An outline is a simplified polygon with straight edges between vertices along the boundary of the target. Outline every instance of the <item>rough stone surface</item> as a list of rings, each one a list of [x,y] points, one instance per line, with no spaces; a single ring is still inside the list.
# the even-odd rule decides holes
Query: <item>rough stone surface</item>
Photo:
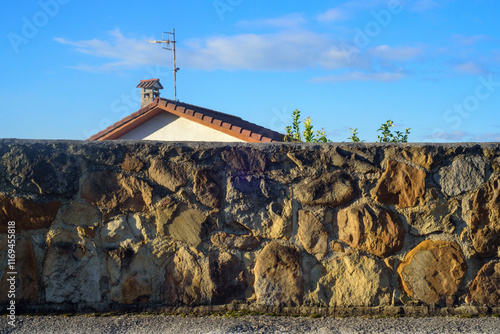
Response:
[[[167,265],[165,272],[165,280],[162,287],[162,301],[170,305],[174,305],[178,304],[185,305],[195,305],[200,303],[201,297],[200,291],[201,291],[202,272],[201,268],[196,259],[186,248],[182,247],[176,252],[174,257]]]
[[[239,144],[235,143],[107,141],[100,142],[0,140],[0,277],[0,306],[7,307],[5,269],[8,264],[7,222],[16,221],[17,296],[19,312],[101,312],[160,311],[166,308],[189,314],[195,309],[208,310],[249,309],[270,312],[313,313],[330,314],[338,312],[379,314],[389,307],[391,314],[424,312],[465,314],[479,310],[498,313],[498,266],[500,251],[500,180],[499,174],[500,144],[490,143],[473,144],[301,143]]]
[[[257,176],[237,176],[229,179],[226,194],[226,205],[223,211],[226,222],[236,222],[244,226],[257,237],[261,238],[276,239],[288,236],[292,229],[292,201],[287,198],[287,193],[283,186],[267,179]]]
[[[448,201],[448,202],[437,200],[433,199],[428,200],[426,206],[422,206],[418,211],[414,211],[407,214],[408,223],[411,227],[410,233],[417,236],[428,235],[438,232],[444,232],[451,233],[456,229],[451,219],[451,218],[458,208],[457,202]]]
[[[423,145],[423,146],[396,145],[387,149],[387,153],[388,157],[394,160],[405,160],[421,167],[425,168],[426,170],[430,170],[439,158],[441,147]]]
[[[94,243],[83,240],[77,235],[67,231],[59,230],[61,231],[50,231],[47,237],[48,250],[43,265],[43,281],[46,301],[50,303],[73,303],[86,302],[93,303],[101,301],[100,287],[101,271],[101,262],[97,254],[96,248]]]
[[[419,203],[420,199],[424,196],[426,187],[425,184],[426,173],[423,171],[402,163],[388,159],[387,162],[387,167],[372,193],[372,198],[380,203],[389,204],[394,204],[400,208],[414,207]]]
[[[467,269],[465,258],[460,247],[457,243],[444,241],[435,241],[427,240],[422,242],[407,254],[397,270],[401,280],[403,289],[409,296],[421,301],[430,305],[438,304],[440,302],[452,305],[459,287],[466,273]]]
[[[139,172],[144,166],[145,165],[143,161],[138,157],[134,155],[127,153],[125,156],[124,160],[121,165],[121,168],[125,170],[135,172]]]
[[[469,290],[466,301],[469,303],[481,306],[483,305],[494,306],[500,306],[500,261],[495,261],[486,264],[480,269]]]
[[[221,204],[221,191],[219,186],[211,175],[210,171],[206,170],[199,170],[195,173],[194,182],[194,193],[198,201],[207,206],[213,208],[219,208]]]
[[[355,252],[351,252],[330,262],[327,267],[327,274],[320,279],[316,290],[314,294],[316,301],[326,306],[339,307],[385,306],[389,305],[391,300],[390,277],[384,264],[378,261]]]
[[[302,210],[299,210],[298,215],[298,225],[299,223],[298,235],[301,242],[305,249],[308,253],[316,256],[320,259],[327,253],[328,245],[328,233],[326,229],[322,223],[310,212]]]
[[[206,223],[207,217],[199,211],[194,209],[187,209],[180,213],[167,228],[167,235],[176,240],[184,242],[191,246],[197,247],[208,232],[208,227]]]
[[[294,194],[301,203],[309,205],[322,205],[335,206],[347,203],[356,197],[356,192],[351,177],[343,172],[334,172],[322,176],[317,179],[308,178],[296,187]]]
[[[143,232],[144,228],[140,216],[136,215],[120,215],[107,222],[100,231],[102,244],[105,249],[114,249],[122,247],[127,247],[130,245],[144,240]]]
[[[247,286],[246,279],[242,262],[238,257],[227,252],[211,252],[209,256],[209,274],[212,285],[211,294],[212,303],[217,304],[225,304],[244,299]]]
[[[475,250],[483,257],[494,256],[500,246],[500,179],[496,178],[491,180],[472,195],[470,203],[470,215],[469,224],[471,237]]]
[[[284,246],[276,242],[271,242],[262,250],[257,259],[254,271],[255,273],[255,282],[254,287],[258,304],[274,306],[295,306],[302,304],[303,292],[303,280],[300,262],[299,254],[296,249],[289,246]]]
[[[65,223],[77,226],[95,226],[99,225],[99,217],[98,212],[96,207],[90,204],[85,202],[81,202],[73,201],[67,205],[63,206],[61,210],[61,218]]]
[[[154,181],[168,189],[173,192],[177,191],[179,188],[185,186],[187,181],[186,172],[184,168],[180,165],[173,163],[168,163],[162,159],[154,159],[151,161],[151,165],[148,171],[149,175]]]
[[[267,164],[267,160],[264,154],[256,150],[250,149],[242,149],[238,150],[226,150],[222,152],[222,159],[231,169],[239,171],[246,173],[262,173],[266,168]]]
[[[215,246],[227,249],[254,250],[259,244],[261,242],[253,236],[249,235],[239,235],[231,234],[220,232],[211,237],[211,241]]]
[[[20,198],[12,198],[0,195],[0,233],[7,233],[7,224],[10,220],[16,222],[15,228],[17,233],[26,230],[33,230],[50,227],[54,220],[61,205],[61,202],[53,201],[46,203],[40,202],[36,202],[32,200]]]
[[[401,223],[395,214],[380,208],[366,204],[363,204],[339,211],[337,218],[337,224],[336,229],[340,240],[357,249],[368,252],[377,256],[383,257],[391,255],[398,251],[402,248],[405,236],[405,230]]]
[[[144,181],[134,177],[108,171],[97,171],[89,174],[82,186],[81,197],[85,200],[91,203],[107,209],[114,209],[126,211],[147,211],[149,206],[152,202],[152,188]]]
[[[0,302],[3,303],[9,302],[8,294],[10,283],[7,279],[11,279],[14,277],[16,289],[15,296],[16,302],[23,303],[39,303],[39,288],[38,275],[34,251],[32,243],[28,240],[21,239],[16,241],[15,252],[15,258],[14,271],[6,265],[0,285]],[[18,272],[14,275],[8,273],[10,272]]]
[[[50,196],[59,195],[65,198],[71,198],[78,190],[78,179],[80,175],[80,170],[78,166],[78,159],[69,154],[60,152],[68,148],[54,149],[47,145],[41,144],[13,146],[11,150],[4,156],[2,160],[6,167],[4,177],[11,185],[19,190],[39,194],[45,196]]]
[[[129,249],[120,249],[111,253],[108,262],[108,268],[115,266],[115,271],[119,273],[119,277],[112,277],[110,293],[110,297],[113,301],[124,304],[128,304],[147,303],[152,293],[152,277],[150,257],[143,246],[135,253]]]
[[[443,193],[449,196],[456,196],[482,185],[486,180],[487,174],[489,167],[484,158],[477,156],[472,156],[470,157],[465,157],[454,160],[451,165],[447,166],[441,168],[438,173],[434,175],[435,181],[441,186]]]

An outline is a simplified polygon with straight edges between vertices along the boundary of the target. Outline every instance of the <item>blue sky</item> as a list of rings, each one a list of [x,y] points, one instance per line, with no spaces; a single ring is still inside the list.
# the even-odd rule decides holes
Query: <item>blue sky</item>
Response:
[[[303,118],[310,115],[315,129],[324,128],[330,140],[347,142],[351,128],[357,128],[361,139],[375,142],[379,125],[389,119],[394,121],[396,130],[412,129],[409,140],[415,142],[500,141],[500,19],[500,2],[493,0],[460,1],[456,0],[427,0],[267,1],[256,0],[148,1],[41,0],[35,1],[9,2],[0,14],[0,61],[1,65],[0,96],[0,138],[84,139],[139,109],[139,89],[135,88],[141,79],[160,78],[163,85],[162,97],[173,99],[172,53],[145,41],[162,38],[162,32],[177,29],[177,88],[180,101],[236,115],[255,123],[281,132],[290,123],[293,109],[301,110]]]

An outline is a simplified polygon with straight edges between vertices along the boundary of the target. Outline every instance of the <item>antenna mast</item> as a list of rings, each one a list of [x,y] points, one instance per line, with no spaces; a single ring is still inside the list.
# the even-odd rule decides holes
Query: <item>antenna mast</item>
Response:
[[[175,30],[174,28],[172,32],[163,32],[162,36],[162,40],[158,40],[148,41],[149,43],[160,44],[166,44],[167,46],[171,43],[172,44],[172,48],[162,46],[162,48],[168,50],[173,51],[173,63],[174,85],[174,97],[176,102],[177,100],[176,79],[176,74],[179,69],[180,71],[180,68],[176,67],[176,45],[175,34]],[[168,35],[172,35],[172,39],[171,41]]]

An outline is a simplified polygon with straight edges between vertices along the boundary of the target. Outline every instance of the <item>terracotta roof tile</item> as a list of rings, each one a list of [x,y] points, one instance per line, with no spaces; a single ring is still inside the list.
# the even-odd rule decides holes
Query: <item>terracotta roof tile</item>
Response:
[[[154,102],[121,120],[104,130],[89,138],[89,140],[96,140],[115,139],[112,134],[118,132],[122,128],[138,126],[148,119],[147,115],[165,111],[170,112],[179,116],[188,118],[201,124],[205,124],[215,129],[220,128],[221,131],[247,141],[259,141],[266,142],[279,141],[284,141],[284,135],[277,132],[246,121],[239,117],[192,105],[166,99],[156,98]]]

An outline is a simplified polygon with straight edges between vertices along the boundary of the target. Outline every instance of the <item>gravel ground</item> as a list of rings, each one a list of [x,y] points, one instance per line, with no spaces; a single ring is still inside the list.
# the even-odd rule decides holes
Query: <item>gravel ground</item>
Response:
[[[136,333],[140,334],[151,333],[173,333],[177,334],[186,333],[194,334],[199,333],[316,333],[322,334],[331,333],[459,333],[500,333],[500,318],[492,317],[469,318],[447,317],[414,318],[404,317],[396,319],[392,318],[364,318],[360,317],[346,318],[275,317],[269,316],[245,316],[233,318],[218,316],[192,317],[153,315],[131,315],[100,317],[78,315],[80,316],[20,316],[16,318],[16,327],[14,328],[7,324],[7,317],[1,316],[0,333],[24,333],[28,334],[39,333]]]

